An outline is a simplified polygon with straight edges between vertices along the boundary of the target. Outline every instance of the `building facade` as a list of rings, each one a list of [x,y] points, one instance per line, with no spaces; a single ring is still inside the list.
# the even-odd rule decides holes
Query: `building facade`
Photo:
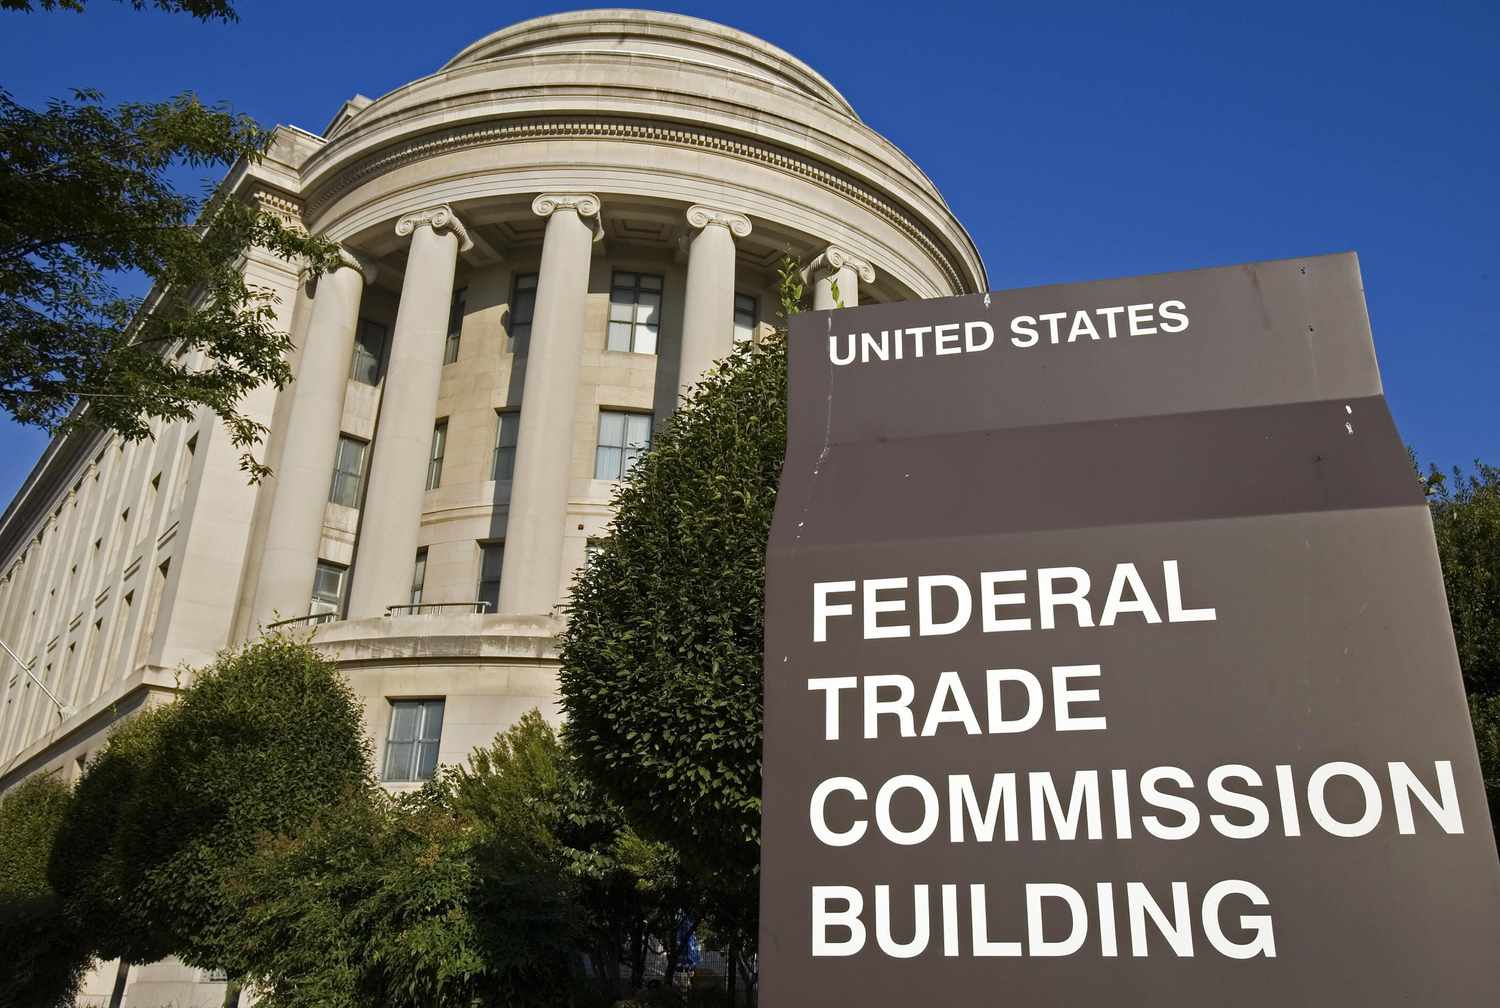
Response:
[[[393,787],[413,786],[441,762],[456,762],[532,707],[555,719],[558,607],[592,546],[608,534],[612,489],[694,381],[739,340],[760,338],[775,320],[775,268],[784,254],[804,263],[816,307],[874,303],[985,290],[984,270],[973,243],[919,167],[861,121],[840,93],[804,62],[753,36],[692,17],[611,9],[528,20],[474,42],[435,72],[377,99],[351,98],[321,135],[279,126],[268,158],[230,173],[227,189],[343,246],[344,266],[308,284],[295,266],[264,253],[247,257],[247,278],[277,294],[281,325],[294,337],[294,383],[251,393],[241,408],[270,427],[264,451],[275,477],[249,486],[225,430],[209,412],[137,444],[83,429],[54,440],[0,520],[0,637],[33,672],[6,660],[0,721],[0,791],[38,771],[76,777],[118,720],[175,695],[185,670],[277,623],[306,630],[362,697],[380,774]],[[87,1003],[217,1004],[223,986],[172,963],[132,968],[117,992],[113,965],[91,977]]]

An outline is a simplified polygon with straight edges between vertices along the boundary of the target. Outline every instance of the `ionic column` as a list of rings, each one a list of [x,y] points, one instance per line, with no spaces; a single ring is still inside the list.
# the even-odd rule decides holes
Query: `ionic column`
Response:
[[[345,387],[350,368],[363,288],[375,275],[374,265],[345,251],[343,265],[318,279],[286,420],[286,439],[276,471],[272,502],[253,608],[253,626],[307,614],[309,608],[324,512],[338,442]]]
[[[597,219],[602,205],[593,194],[541,194],[533,203],[533,212],[547,219],[523,390],[498,605],[501,614],[548,614],[559,601],[564,530],[583,338],[584,312],[592,245],[597,233],[587,218]]]
[[[689,208],[686,215],[690,226],[699,229],[689,248],[679,372],[679,387],[684,390],[697,383],[713,363],[728,354],[733,346],[733,311],[735,288],[735,238],[749,236],[752,226],[746,216],[729,211],[696,205]]]
[[[872,284],[875,279],[875,271],[868,262],[857,258],[842,248],[831,245],[810,263],[807,269],[808,282],[813,285],[813,310],[819,310],[857,306],[859,302],[859,280]],[[838,287],[838,297],[834,298],[833,283]]]
[[[458,253],[474,244],[450,207],[437,206],[402,217],[395,226],[396,234],[411,240],[382,392],[367,486],[361,514],[348,613],[351,619],[383,615],[387,606],[402,603],[408,598],[423,506],[425,486]]]

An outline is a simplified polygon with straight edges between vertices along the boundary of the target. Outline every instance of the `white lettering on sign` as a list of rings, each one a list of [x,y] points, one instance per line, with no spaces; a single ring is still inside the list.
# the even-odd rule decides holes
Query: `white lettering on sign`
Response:
[[[1094,308],[1078,308],[1012,317],[998,341],[994,325],[984,319],[829,336],[829,360],[836,366],[984,352],[998,345],[1027,350],[1034,347],[1113,340],[1122,337],[1142,337],[1186,332],[1190,325],[1186,302],[1180,299]]]
[[[1452,760],[1367,766],[1342,757],[1301,764],[1117,767],[1046,770],[1010,766],[928,776],[904,771],[873,780],[842,773],[816,785],[807,807],[809,828],[817,842],[832,849],[869,845],[911,848],[929,844],[1179,843],[1210,834],[1232,843],[1309,834],[1347,839],[1435,830],[1458,836],[1465,829]],[[811,888],[812,955],[822,957],[852,956],[867,951],[898,959],[922,957],[1200,956],[1206,949],[1232,960],[1277,956],[1270,897],[1253,882],[1228,878],[1195,895],[1186,882],[1101,881],[1089,889],[1047,880],[1028,882],[1010,896],[1012,911],[997,915],[984,882],[851,886],[834,879]],[[1201,605],[1202,580],[1186,584],[1177,559],[1120,563],[1093,571],[1078,565],[814,581],[811,585],[812,640],[839,648],[911,648],[911,638],[1081,629],[1096,633],[1218,621],[1218,607]],[[898,671],[807,677],[807,690],[821,698],[823,742],[856,746],[882,742],[916,746],[941,736],[1010,736],[1036,732],[1109,732],[1104,669],[1100,664],[920,670],[903,663]],[[1152,680],[1148,668],[1109,678],[1111,696],[1128,683]],[[1120,308],[1122,324],[1143,324],[1149,305]]]

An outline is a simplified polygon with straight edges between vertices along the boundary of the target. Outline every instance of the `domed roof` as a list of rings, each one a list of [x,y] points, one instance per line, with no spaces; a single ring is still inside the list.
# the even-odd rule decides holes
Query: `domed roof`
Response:
[[[704,65],[792,89],[857,119],[850,104],[828,81],[800,59],[755,36],[708,20],[684,15],[633,9],[595,9],[551,15],[524,21],[493,33],[467,46],[440,69],[447,70],[489,61],[523,58],[544,54],[579,55],[630,55],[646,59]]]

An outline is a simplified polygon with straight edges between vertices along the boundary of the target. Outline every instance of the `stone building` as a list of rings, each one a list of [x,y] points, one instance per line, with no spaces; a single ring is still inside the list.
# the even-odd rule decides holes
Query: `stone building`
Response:
[[[276,477],[248,486],[224,429],[207,413],[137,444],[86,431],[54,439],[0,520],[0,637],[35,674],[7,660],[0,711],[0,790],[39,770],[75,777],[118,719],[173,696],[181,666],[198,664],[274,622],[303,621],[363,699],[380,775],[396,788],[430,775],[435,762],[456,761],[533,707],[556,716],[555,608],[609,524],[611,490],[690,384],[737,340],[759,338],[773,320],[776,263],[787,253],[805,263],[817,307],[831,307],[834,280],[845,304],[943,296],[986,289],[977,249],[931,182],[907,156],[863,123],[839,92],[807,64],[756,37],[693,17],[608,9],[528,20],[473,42],[436,71],[375,100],[356,95],[320,134],[279,126],[269,157],[231,172],[225,187],[343,245],[345,266],[307,286],[291,263],[255,254],[243,266],[250,280],[278,293],[280,320],[296,344],[295,383],[250,394],[242,408],[271,427],[264,453]],[[117,992],[127,1004],[218,1004],[223,986],[170,963],[132,968]],[[91,978],[88,1003],[107,1003],[120,974],[111,963]]]

